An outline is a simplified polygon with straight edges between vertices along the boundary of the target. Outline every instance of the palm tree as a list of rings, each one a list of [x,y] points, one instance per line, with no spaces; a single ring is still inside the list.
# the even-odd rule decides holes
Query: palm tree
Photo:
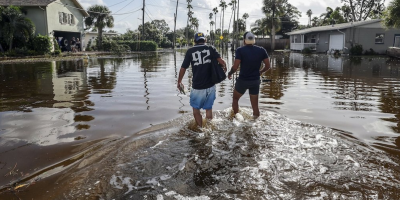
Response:
[[[23,35],[21,36],[25,38],[26,42],[30,36],[32,36],[35,30],[35,26],[33,25],[32,21],[26,18],[22,13],[19,7],[13,6],[8,6],[2,10],[1,14],[0,28],[1,26],[0,35],[4,35],[4,38],[7,38],[6,42],[9,46],[9,50],[13,49],[13,44],[14,36],[17,35]]]
[[[263,4],[262,11],[263,11],[265,15],[270,16],[271,20],[271,50],[274,50],[275,46],[275,37],[276,29],[274,21],[277,19],[276,16],[281,16],[281,15],[283,12],[285,5],[289,4],[288,3],[288,0],[263,0]]]
[[[216,18],[218,11],[218,7],[214,7],[216,8],[213,8],[213,10],[215,18],[215,31],[214,32],[217,30],[216,25]]]
[[[89,12],[89,17],[85,18],[85,25],[88,27],[95,26],[98,30],[98,43],[97,45],[99,50],[102,50],[103,33],[103,29],[106,27],[109,28],[113,28],[114,26],[114,19],[112,15],[110,15],[111,11],[106,6],[102,5],[93,5],[87,9],[88,14]]]
[[[190,3],[193,1],[191,0],[186,0],[188,5],[187,6],[188,12],[187,16],[188,15],[187,23],[187,27],[189,27],[189,23],[191,20],[193,14],[195,14],[190,10],[193,9],[192,5]],[[187,42],[189,45],[189,40],[188,31],[190,30],[186,29],[186,34]]]
[[[331,14],[333,13],[333,9],[329,7],[326,8],[326,13],[322,13],[320,16],[320,18],[323,18],[321,24],[322,25],[326,25],[326,19],[329,19]]]
[[[211,36],[212,26],[211,21],[212,23],[213,13],[209,13],[210,25],[210,40],[212,40]]]
[[[242,17],[244,19],[245,23],[245,29],[247,29],[247,21],[246,21],[248,17],[249,19],[249,14],[248,13],[244,13]]]
[[[214,25],[214,21],[210,21],[210,38],[212,42],[214,37],[214,32],[212,32],[212,26]]]
[[[306,13],[309,18],[309,22],[308,26],[311,26],[311,20],[312,12],[310,8]]]
[[[198,19],[194,17],[191,19],[191,25],[196,32],[198,31],[199,23]]]
[[[220,5],[222,12],[222,23],[221,30],[223,30],[224,26],[224,12],[227,7],[227,5],[225,1],[223,0],[221,0],[220,3],[219,7]]]

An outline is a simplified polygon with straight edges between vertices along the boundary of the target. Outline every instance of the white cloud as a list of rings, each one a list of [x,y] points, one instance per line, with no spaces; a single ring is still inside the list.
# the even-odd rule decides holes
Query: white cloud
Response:
[[[125,33],[127,29],[135,30],[137,27],[136,25],[135,29],[133,25],[131,22],[127,21],[123,21],[121,22],[117,22],[114,24],[114,28],[110,28],[113,30],[117,31],[119,33]]]
[[[173,30],[174,22],[174,16],[176,5],[176,0],[146,0],[146,9],[145,22],[150,21],[150,19],[164,19],[169,25],[171,30]],[[300,24],[308,24],[308,18],[306,14],[308,9],[311,9],[313,13],[312,17],[317,16],[325,12],[327,6],[328,7],[335,8],[343,4],[338,0],[306,0],[289,0],[289,3],[297,7],[303,16],[299,18]],[[193,0],[192,3],[193,7],[194,17],[198,18],[200,26],[199,31],[206,32],[210,29],[209,22],[209,14],[214,7],[218,7],[219,11],[217,15],[217,27],[219,27],[219,17],[221,13],[219,5],[220,1],[218,0]],[[263,0],[240,0],[240,11],[239,16],[242,17],[244,13],[248,13],[250,16],[247,20],[247,29],[250,29],[250,24],[265,16],[262,12]],[[124,33],[128,27],[134,31],[142,21],[136,18],[142,18],[142,11],[140,10],[133,14],[123,15],[118,15],[114,16],[115,20],[115,29],[120,33]],[[142,8],[142,0],[135,0],[128,5],[129,1],[110,7],[111,11],[115,12],[123,8],[119,13],[130,12]],[[177,29],[186,27],[187,15],[186,1],[179,0],[178,12]],[[81,4],[86,8],[91,5],[98,4],[104,4],[109,6],[124,1],[122,0],[80,0]],[[229,5],[225,13],[224,29],[228,27],[231,14],[231,8]],[[230,0],[224,0],[229,4]]]

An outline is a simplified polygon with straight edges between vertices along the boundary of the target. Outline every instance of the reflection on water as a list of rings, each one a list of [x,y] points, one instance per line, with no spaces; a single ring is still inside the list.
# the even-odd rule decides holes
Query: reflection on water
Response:
[[[177,77],[185,52],[179,50],[175,52],[158,52],[143,54],[137,54],[124,58],[112,58],[90,59],[86,65],[82,60],[28,64],[0,65],[0,163],[9,163],[0,170],[4,175],[12,163],[17,163],[21,171],[28,173],[55,163],[74,154],[76,145],[91,142],[111,136],[130,136],[145,128],[184,116],[185,120],[191,119],[192,110],[189,104],[189,95],[182,95],[176,90]],[[305,55],[294,53],[275,53],[271,58],[272,69],[265,75],[272,82],[263,82],[261,86],[260,99],[260,109],[275,111],[289,118],[345,131],[346,136],[384,150],[394,156],[399,156],[400,140],[400,98],[399,61],[381,57],[337,57],[322,55]],[[217,97],[213,110],[223,110],[230,108],[234,81],[226,80],[217,85]],[[194,177],[209,177],[204,180],[200,178],[195,180],[195,184],[201,187],[219,182],[207,171],[201,170],[195,173]],[[185,87],[190,91],[192,75],[190,67],[184,78]],[[229,52],[221,52],[229,67],[233,62],[234,56]],[[240,107],[250,107],[249,97],[246,93],[240,101]],[[211,151],[208,145],[197,151],[200,157]],[[1,186],[15,177],[0,179]],[[29,158],[34,151],[36,159]],[[182,152],[190,150],[184,148]]]

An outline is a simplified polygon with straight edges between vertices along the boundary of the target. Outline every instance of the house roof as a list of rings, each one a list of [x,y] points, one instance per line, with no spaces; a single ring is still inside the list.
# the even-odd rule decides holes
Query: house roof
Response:
[[[364,25],[375,23],[381,21],[381,19],[374,19],[372,20],[360,21],[356,22],[352,22],[332,25],[322,26],[309,28],[300,30],[296,30],[291,32],[285,33],[288,35],[307,34],[307,33],[316,32],[326,31],[342,29]]]
[[[0,0],[0,6],[7,6],[11,5],[18,6],[46,6],[56,1],[57,0]],[[90,16],[89,15],[86,11],[78,1],[79,0],[70,0],[75,4],[70,6],[79,9],[84,16],[86,17]]]

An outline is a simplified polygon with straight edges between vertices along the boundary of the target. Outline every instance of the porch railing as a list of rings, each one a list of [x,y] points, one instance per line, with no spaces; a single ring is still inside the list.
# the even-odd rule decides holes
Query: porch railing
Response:
[[[293,50],[301,50],[299,51],[303,50],[303,49],[308,47],[309,48],[312,50],[316,50],[316,43],[291,43],[290,45],[290,49]]]

